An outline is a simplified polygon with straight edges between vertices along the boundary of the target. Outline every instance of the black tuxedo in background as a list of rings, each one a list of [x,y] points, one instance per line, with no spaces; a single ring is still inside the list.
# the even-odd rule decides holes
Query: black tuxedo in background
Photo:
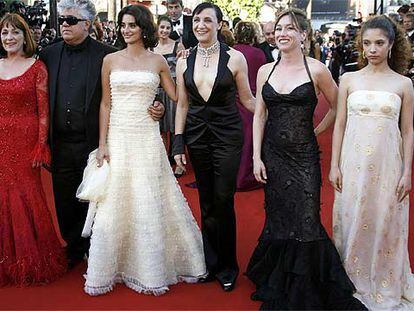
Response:
[[[192,29],[192,16],[183,15],[183,26],[182,43],[186,49],[196,46],[198,43],[198,41],[195,36]],[[170,39],[176,40],[180,39],[180,35],[176,31],[172,31],[170,35]]]
[[[89,240],[80,237],[87,213],[88,205],[77,200],[76,191],[82,180],[83,172],[86,165],[88,156],[91,151],[98,147],[99,135],[99,115],[101,96],[101,69],[104,56],[115,51],[115,48],[100,43],[87,37],[83,43],[76,47],[71,47],[61,41],[41,51],[40,58],[48,67],[49,81],[50,128],[50,142],[52,153],[52,170],[53,186],[57,216],[62,236],[67,243],[67,249],[68,259],[74,262],[83,258],[89,247]],[[71,98],[83,98],[73,103],[63,100],[64,95]],[[72,82],[62,79],[63,72],[71,77]],[[82,68],[71,65],[75,57],[78,65],[82,63]],[[74,86],[76,91],[72,91]],[[67,124],[67,129],[63,126]]]
[[[271,62],[275,61],[273,57],[270,45],[269,45],[266,41],[260,44],[259,43],[259,48],[264,52],[266,57],[266,61],[267,63],[271,63]]]
[[[414,43],[414,33],[413,33],[409,36],[407,36],[407,38],[410,44],[413,45]]]

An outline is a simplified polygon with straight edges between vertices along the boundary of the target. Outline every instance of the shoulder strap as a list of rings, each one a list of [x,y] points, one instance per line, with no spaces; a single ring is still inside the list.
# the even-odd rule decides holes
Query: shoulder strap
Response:
[[[304,62],[305,68],[309,77],[309,78],[312,83],[313,84],[314,84],[311,73],[310,72],[310,71],[306,58],[305,54],[304,57]]]
[[[176,56],[179,43],[179,41],[176,41],[174,45],[173,52],[172,54],[175,56]]]
[[[268,81],[273,73],[276,67],[280,61],[281,58],[279,57],[275,63],[275,64],[272,69],[269,75],[268,76],[268,77],[266,81]]]

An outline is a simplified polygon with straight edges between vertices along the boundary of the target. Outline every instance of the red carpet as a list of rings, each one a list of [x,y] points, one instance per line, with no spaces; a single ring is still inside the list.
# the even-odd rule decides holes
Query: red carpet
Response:
[[[250,295],[253,291],[254,287],[247,278],[241,275],[234,291],[230,293],[223,292],[217,282],[205,284],[179,284],[171,287],[168,293],[159,297],[148,296],[136,293],[122,285],[117,285],[113,292],[103,296],[95,297],[90,297],[83,292],[83,279],[82,275],[85,271],[86,265],[80,265],[59,280],[46,286],[23,288],[8,287],[0,289],[0,309],[125,309],[153,309],[198,310],[203,309],[228,310],[232,309],[243,310],[251,309],[256,311],[260,304],[250,300]],[[261,230],[264,221],[263,198],[262,189],[250,192],[237,193],[235,202],[238,230],[238,256],[241,272],[245,270],[249,258],[256,244],[256,240]],[[321,215],[327,231],[331,234],[331,213],[333,201],[333,190],[327,180],[330,162],[331,130],[318,137],[322,153],[321,158],[323,178]],[[183,186],[182,188],[197,219],[200,217],[197,195],[197,190]],[[319,120],[326,111],[326,103],[321,99],[314,118]],[[50,176],[45,173],[44,177],[45,187],[52,207]],[[414,263],[414,235],[410,233],[410,248],[411,262]],[[189,174],[179,179],[181,186],[194,180],[193,174]],[[410,228],[413,228],[413,217],[411,217]]]

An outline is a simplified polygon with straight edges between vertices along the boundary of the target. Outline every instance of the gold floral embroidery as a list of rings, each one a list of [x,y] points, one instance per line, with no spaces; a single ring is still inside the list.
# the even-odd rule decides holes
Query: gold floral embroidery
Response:
[[[375,175],[371,177],[371,183],[374,185],[379,181],[380,177],[378,174],[375,174]]]
[[[375,169],[375,165],[374,164],[370,164],[368,167],[369,172],[370,171],[373,171]]]
[[[384,256],[384,257],[389,258],[391,258],[393,255],[393,251],[391,249],[387,249],[386,251],[385,249]]]
[[[382,126],[378,126],[377,129],[378,133],[382,133],[384,129],[384,127]]]
[[[376,302],[378,303],[382,303],[383,301],[383,296],[379,293],[377,293],[376,298]]]
[[[366,222],[365,224],[363,224],[362,228],[364,229],[362,230],[366,230],[370,227],[369,226]]]
[[[383,279],[381,283],[382,287],[387,288],[389,285],[389,281],[387,279]]]
[[[383,106],[380,108],[381,112],[383,112],[385,114],[390,114],[392,112],[392,108],[389,106]]]
[[[369,156],[373,154],[374,150],[373,146],[369,145],[367,147],[366,145],[365,152],[367,156]]]
[[[365,203],[366,201],[366,196],[362,196],[360,199],[360,203],[361,205]]]
[[[366,114],[370,113],[371,109],[367,107],[364,107],[360,109],[361,113]]]
[[[354,256],[353,259],[354,264],[355,263],[359,260],[358,256]]]

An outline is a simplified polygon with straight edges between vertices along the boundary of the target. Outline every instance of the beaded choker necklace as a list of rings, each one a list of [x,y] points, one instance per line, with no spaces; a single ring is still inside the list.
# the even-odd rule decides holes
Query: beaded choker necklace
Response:
[[[220,45],[219,41],[216,41],[213,45],[207,48],[204,48],[199,45],[201,44],[198,44],[197,50],[197,54],[199,54],[203,59],[203,67],[209,68],[209,63],[212,56],[214,54],[219,51],[220,47]]]

